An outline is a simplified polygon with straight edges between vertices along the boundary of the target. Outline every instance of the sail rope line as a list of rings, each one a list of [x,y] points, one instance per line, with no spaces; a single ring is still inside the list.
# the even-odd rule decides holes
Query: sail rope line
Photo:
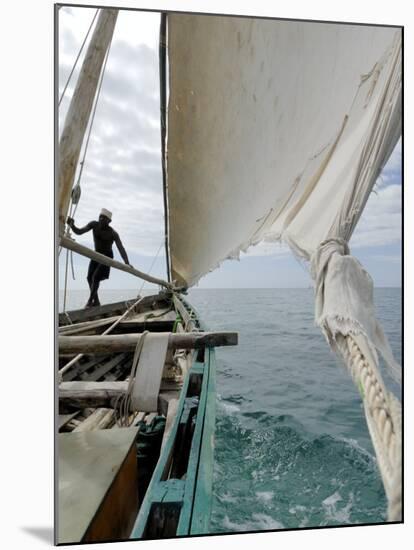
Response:
[[[388,501],[388,521],[400,521],[402,510],[402,463],[401,440],[401,407],[399,401],[392,393],[387,391],[375,361],[371,355],[362,335],[351,335],[343,336],[338,334],[336,341],[337,347],[353,380],[361,395],[370,436],[376,453],[379,469]]]
[[[79,164],[80,168],[76,185],[72,189],[70,206],[69,209],[69,217],[74,217],[78,206],[81,194],[81,180],[82,176],[92,130],[103,81],[107,62],[112,42],[113,36],[112,36],[105,57],[101,73],[97,92],[94,100],[94,104],[88,130],[87,138],[85,144],[82,159]],[[73,252],[67,249],[66,254],[65,279],[64,288],[64,300],[63,311],[66,311],[67,288],[68,276],[67,278],[68,264],[68,256],[70,251],[70,257],[73,281],[75,280],[75,276],[73,260]],[[71,232],[69,227],[67,227],[64,235],[71,239]],[[99,10],[96,11],[95,18],[97,14]],[[62,248],[60,246],[59,255]]]
[[[97,9],[93,18],[91,22],[88,30],[80,49],[71,70],[66,83],[63,90],[60,98],[58,103],[59,107],[61,103],[65,94],[67,88],[72,77],[77,64],[84,47],[93,25],[99,11],[99,9]]]

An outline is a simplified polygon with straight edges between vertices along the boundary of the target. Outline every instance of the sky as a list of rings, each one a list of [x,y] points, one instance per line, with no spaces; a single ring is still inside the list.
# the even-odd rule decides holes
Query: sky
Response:
[[[111,47],[81,182],[82,194],[75,218],[77,226],[82,226],[98,216],[100,208],[105,207],[113,212],[113,226],[119,233],[133,265],[146,273],[154,262],[151,274],[166,279],[165,258],[163,245],[164,219],[160,149],[158,48],[159,14],[120,10]],[[376,286],[401,286],[401,141],[399,141],[376,184],[350,242],[351,251],[370,273]],[[196,288],[307,287],[311,285],[311,279],[306,266],[297,260],[285,245],[263,243],[242,254],[240,260],[226,261],[215,271],[202,278]],[[95,13],[95,9],[64,7],[59,10],[59,87],[61,93],[83,40]],[[124,289],[140,287],[141,283],[131,276],[113,269],[109,280],[103,283],[103,288]],[[68,285],[69,289],[86,289],[87,259],[74,254],[75,281],[69,274]],[[60,105],[59,114],[60,129],[64,120],[82,60],[82,55]],[[63,284],[66,252],[62,251],[59,261],[59,283]],[[80,243],[92,247],[92,233],[77,237]],[[120,259],[116,250],[115,257]]]

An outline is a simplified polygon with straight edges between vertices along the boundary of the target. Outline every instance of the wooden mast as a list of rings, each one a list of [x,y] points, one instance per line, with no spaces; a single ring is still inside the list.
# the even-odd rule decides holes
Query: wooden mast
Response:
[[[80,73],[65,121],[60,140],[58,157],[59,167],[58,183],[59,187],[59,235],[63,235],[72,189],[81,148],[88,123],[90,117],[103,63],[112,38],[117,17],[118,9],[101,9]]]

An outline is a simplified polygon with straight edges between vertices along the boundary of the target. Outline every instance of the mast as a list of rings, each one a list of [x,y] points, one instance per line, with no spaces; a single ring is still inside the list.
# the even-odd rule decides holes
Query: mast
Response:
[[[166,165],[167,161],[166,148],[166,129],[167,125],[166,118],[166,102],[167,96],[166,73],[166,59],[167,37],[167,13],[161,13],[159,40],[159,63],[160,85],[160,101],[161,133],[161,149],[162,165],[163,187],[164,212],[165,228],[165,241],[166,263],[168,282],[171,282],[171,270],[169,248],[168,202],[168,195],[167,174]]]
[[[90,41],[65,121],[59,145],[58,159],[59,167],[58,183],[59,187],[59,235],[63,235],[74,180],[82,144],[93,106],[95,96],[105,57],[112,38],[117,17],[118,9],[101,9],[94,32]]]

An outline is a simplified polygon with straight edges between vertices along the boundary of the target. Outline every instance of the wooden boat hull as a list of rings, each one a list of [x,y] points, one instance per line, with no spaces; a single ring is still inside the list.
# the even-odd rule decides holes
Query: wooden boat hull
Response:
[[[92,526],[98,524],[95,513],[83,535],[73,540],[58,540],[58,542],[96,542],[105,540],[150,539],[201,534],[208,534],[210,516],[214,443],[215,409],[215,353],[213,347],[204,346],[185,354],[188,366],[178,389],[176,383],[163,379],[158,398],[158,412],[153,414],[138,413],[131,425],[138,425],[137,448],[140,435],[144,437],[155,417],[165,421],[161,448],[153,464],[153,470],[147,488],[144,481],[135,491],[140,503],[139,512],[133,517],[124,518],[123,525],[129,525],[129,534],[119,531],[115,538],[108,538],[108,533],[117,533],[116,528],[103,530]],[[133,354],[118,352],[101,356],[88,355],[63,375],[60,390],[59,430],[68,437],[72,429],[79,438],[79,430],[123,430],[115,425],[112,412],[117,400],[117,393],[129,383],[125,380]],[[193,307],[183,300],[161,293],[145,298],[139,305],[137,316],[119,325],[113,334],[125,334],[150,330],[155,332],[176,331],[179,326],[186,332],[206,332]],[[113,304],[60,314],[59,335],[99,335],[118,316],[130,306],[132,302],[120,302]],[[107,494],[131,495],[130,481],[136,486],[136,480],[120,474],[116,476],[118,485],[107,490]],[[172,304],[171,315],[157,317],[157,311]],[[98,509],[113,509],[113,505],[103,500]],[[60,359],[60,368],[71,358],[65,353]],[[60,510],[59,525],[65,522],[65,509]],[[138,475],[144,467],[138,451]],[[82,418],[83,411],[88,411],[89,417]]]

